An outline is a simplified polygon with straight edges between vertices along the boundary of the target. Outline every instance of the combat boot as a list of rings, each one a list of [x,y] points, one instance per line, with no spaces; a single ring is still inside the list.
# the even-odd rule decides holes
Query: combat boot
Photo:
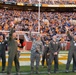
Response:
[[[20,72],[17,72],[16,75],[20,75]]]
[[[37,69],[36,74],[39,74],[39,71]]]
[[[34,73],[34,68],[31,68],[31,70],[30,75],[33,75]]]
[[[36,69],[36,74],[39,74],[38,67]]]
[[[49,72],[48,72],[48,75],[52,74]]]

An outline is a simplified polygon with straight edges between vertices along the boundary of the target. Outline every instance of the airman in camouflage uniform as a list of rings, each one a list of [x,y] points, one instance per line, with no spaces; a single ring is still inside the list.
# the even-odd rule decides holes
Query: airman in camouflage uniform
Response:
[[[35,73],[34,72],[34,62],[36,59],[36,72],[38,75],[39,71],[38,73],[40,59],[40,53],[41,55],[43,45],[41,39],[39,35],[37,36],[36,37],[36,38],[31,41],[33,41],[31,51],[31,74]]]

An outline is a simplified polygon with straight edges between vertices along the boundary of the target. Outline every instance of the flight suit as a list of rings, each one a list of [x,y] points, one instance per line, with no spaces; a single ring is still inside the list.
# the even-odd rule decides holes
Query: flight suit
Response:
[[[19,57],[17,51],[18,53],[17,49],[18,45],[17,41],[13,38],[12,37],[13,32],[14,34],[14,29],[12,28],[9,34],[8,43],[8,63],[7,70],[7,74],[10,74],[11,72],[13,60],[15,64],[16,72],[18,73],[20,70]]]
[[[73,57],[73,71],[76,70],[76,64],[75,66],[76,62],[76,41],[74,41],[74,39],[70,34],[68,30],[67,35],[69,37],[70,41],[70,48],[68,53],[68,57],[66,67],[66,71],[70,70],[69,69],[70,63]]]
[[[53,40],[52,40],[49,45],[50,54],[48,62],[48,72],[50,72],[53,60],[54,60],[54,72],[58,71],[58,54],[60,50],[60,43],[56,41],[55,43]],[[55,52],[57,52],[57,55],[54,55]]]

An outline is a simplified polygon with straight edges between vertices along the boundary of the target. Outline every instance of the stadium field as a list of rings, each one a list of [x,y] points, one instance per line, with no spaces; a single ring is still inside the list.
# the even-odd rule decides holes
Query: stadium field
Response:
[[[54,66],[53,64],[52,67],[51,75],[76,75],[76,73],[73,73],[72,70],[72,65],[71,63],[70,69],[70,73],[65,73],[65,69],[66,65],[67,55],[68,51],[60,51],[59,56],[59,69],[58,73],[54,74],[56,73],[53,72]],[[30,62],[30,58],[27,57],[30,57],[30,52],[21,52],[21,56],[19,60],[20,62],[20,64],[21,68],[20,66],[20,71],[21,75],[30,75],[30,66],[28,65],[31,65],[26,63],[29,62]],[[47,69],[46,65],[43,69],[41,65],[40,64],[39,70],[40,74],[38,75],[48,75],[47,73]],[[12,75],[15,75],[15,68],[13,64],[12,71]],[[0,75],[7,75],[5,70],[5,73],[2,74],[1,72]],[[2,65],[0,60],[0,72],[1,70],[1,65]],[[8,55],[6,57],[8,60]],[[32,75],[36,75],[38,74],[34,74]],[[6,71],[7,69],[7,68],[6,66]],[[7,65],[7,63],[5,64]],[[26,58],[27,58],[27,59],[26,60]],[[46,63],[45,62],[45,64],[46,64]],[[21,65],[21,64],[22,64],[23,65]]]
[[[69,73],[65,73],[65,66],[67,65],[59,65],[59,69],[58,73],[54,73],[53,70],[54,65],[53,67],[52,65],[52,68],[51,75],[76,75],[76,73],[74,73],[70,70],[72,70],[72,65],[71,65],[69,70],[71,71]],[[30,66],[21,66],[20,72],[21,74],[19,75],[30,75]],[[47,73],[47,69],[46,65],[43,69],[42,66],[40,66],[39,69],[40,74],[39,75],[48,75]],[[12,67],[12,74],[10,75],[16,75],[15,72],[15,67]],[[4,74],[0,73],[0,75],[8,75],[6,73],[2,73]],[[39,74],[32,74],[34,75],[38,75]],[[0,69],[1,71],[1,66]],[[5,70],[5,72],[6,72],[6,71]]]
[[[19,59],[20,65],[21,66],[30,66],[30,51],[28,52],[21,52]],[[68,51],[60,51],[59,54],[59,64],[66,64],[67,60],[67,55]],[[8,53],[6,51],[6,67],[8,63]],[[40,64],[41,65],[42,58],[41,57]],[[1,67],[2,63],[0,60],[0,65]],[[46,62],[45,63],[46,65]],[[13,64],[14,66],[14,63]]]

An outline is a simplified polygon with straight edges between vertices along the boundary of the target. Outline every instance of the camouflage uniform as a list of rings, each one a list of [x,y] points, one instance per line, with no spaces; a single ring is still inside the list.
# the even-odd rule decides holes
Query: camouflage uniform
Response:
[[[32,42],[31,55],[31,73],[35,72],[34,71],[34,62],[36,59],[36,73],[38,73],[39,64],[40,60],[40,55],[42,51],[42,45],[43,47],[41,39],[40,41],[38,41],[34,39],[33,44]]]

